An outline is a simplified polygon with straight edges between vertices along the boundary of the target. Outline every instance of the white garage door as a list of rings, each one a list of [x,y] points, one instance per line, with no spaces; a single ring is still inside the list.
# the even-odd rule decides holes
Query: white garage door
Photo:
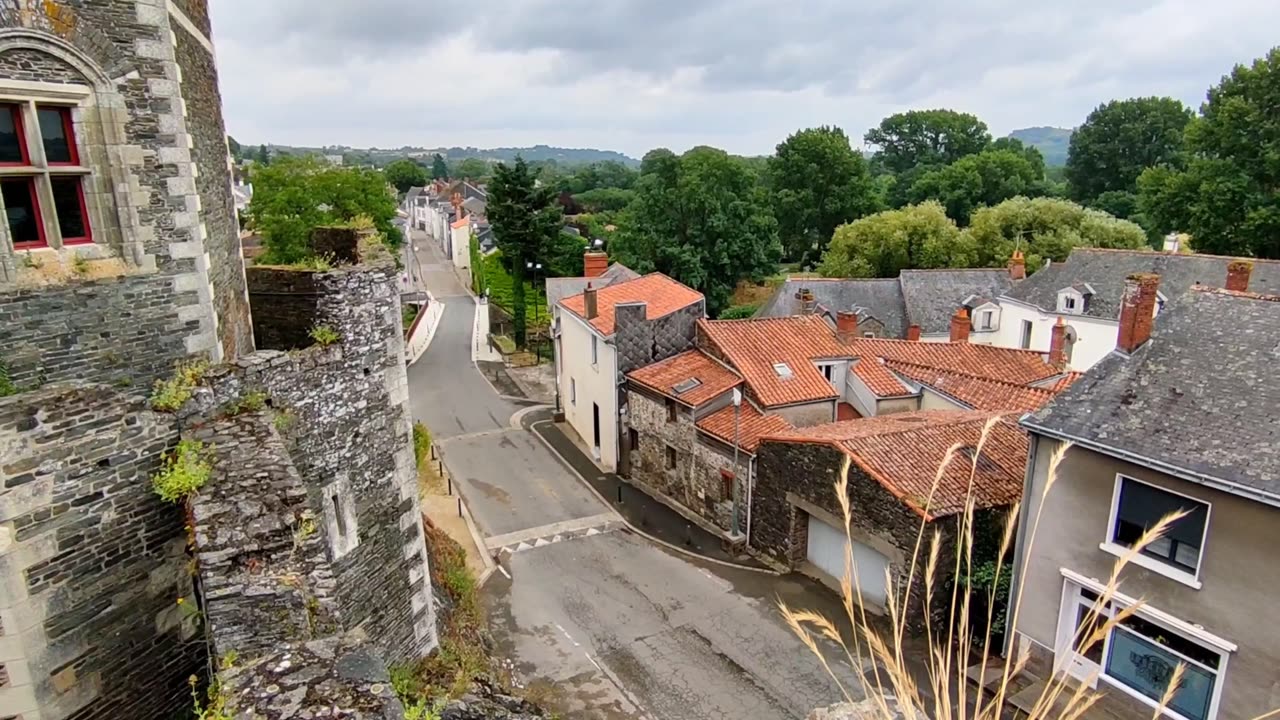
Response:
[[[844,532],[811,515],[808,519],[808,539],[807,560],[820,570],[838,580],[844,578],[844,550],[847,539]],[[865,603],[883,608],[886,602],[885,573],[889,563],[887,556],[855,540],[853,546],[854,569],[858,579],[858,588]]]

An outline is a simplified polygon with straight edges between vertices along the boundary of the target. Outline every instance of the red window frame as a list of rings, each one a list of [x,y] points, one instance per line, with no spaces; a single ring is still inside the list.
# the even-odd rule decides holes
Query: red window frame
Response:
[[[11,114],[23,161],[17,162],[0,162],[0,166],[11,167],[23,167],[32,165],[30,158],[21,104],[3,103],[0,107],[7,109]]]
[[[722,500],[731,500],[733,496],[733,489],[736,476],[732,471],[721,469],[720,472],[722,495]]]
[[[87,209],[83,185],[83,177],[76,175],[55,175],[50,177],[50,182],[59,179],[74,179],[76,183],[76,193],[82,217],[82,222],[85,232],[83,236],[70,237],[62,236],[62,242],[64,246],[69,245],[88,244],[93,242],[93,234],[89,215]],[[57,214],[56,205],[54,209],[56,220]],[[43,223],[41,223],[41,231],[43,234]],[[62,228],[59,221],[59,232]]]
[[[34,177],[23,177],[21,178],[3,178],[7,181],[21,180],[26,183],[27,188],[32,204],[35,217],[38,236],[38,240],[32,241],[13,241],[13,246],[15,250],[31,249],[49,246],[44,225],[44,217],[40,205]]]
[[[64,135],[68,143],[70,162],[55,162],[47,161],[49,166],[59,166],[63,167],[72,166],[79,166],[80,162],[77,145],[71,113],[71,108],[64,106],[38,104],[36,107],[37,111],[37,118],[40,110],[54,110],[58,112],[63,125]],[[24,141],[24,153],[26,146]]]

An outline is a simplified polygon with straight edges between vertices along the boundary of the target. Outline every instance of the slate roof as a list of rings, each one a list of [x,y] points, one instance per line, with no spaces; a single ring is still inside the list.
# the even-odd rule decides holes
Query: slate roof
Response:
[[[685,404],[696,407],[717,397],[740,384],[742,379],[729,368],[698,350],[690,350],[629,373],[627,377],[633,382]],[[698,380],[697,386],[683,393],[677,392],[675,387],[692,380]]]
[[[763,438],[764,442],[828,443],[848,455],[857,465],[913,511],[930,521],[963,512],[971,492],[977,509],[1007,506],[1020,499],[1029,446],[1027,435],[1017,427],[1016,418],[1009,415],[972,411],[928,410],[864,418],[792,430]],[[936,473],[954,445],[962,449],[953,456],[934,489]],[[975,464],[974,453],[989,422],[991,427]]]
[[[750,402],[743,402],[739,412],[737,434],[740,449],[750,454],[754,454],[763,437],[785,432],[792,429],[791,424],[780,416],[760,413]],[[734,439],[734,405],[729,405],[699,420],[696,424],[698,429],[732,446]]]
[[[661,273],[655,272],[635,279],[612,284],[597,291],[597,317],[589,321],[592,326],[605,335],[611,335],[615,332],[614,319],[614,308],[617,303],[646,302],[646,320],[659,318],[704,300],[702,294]],[[560,301],[561,306],[585,319],[585,305],[584,294],[580,293]]]
[[[755,317],[787,317],[803,314],[802,302],[795,296],[803,289],[808,289],[813,293],[820,313],[829,313],[833,319],[836,312],[852,310],[856,307],[864,308],[885,326],[886,332],[895,337],[905,337],[908,323],[901,287],[897,279],[789,279],[783,282],[771,297],[758,310]]]
[[[974,296],[981,298],[997,298],[1015,287],[1007,269],[943,269],[939,270],[903,270],[899,278],[907,316],[907,325],[920,325],[923,334],[949,333],[951,317],[967,297]]]
[[[469,214],[484,215],[488,204],[480,198],[473,197],[467,199],[462,202],[462,206]]]
[[[700,334],[705,336],[718,352],[712,352],[726,359],[744,378],[762,405],[769,407],[834,399],[839,395],[813,363],[814,359],[852,357],[850,350],[836,340],[834,333],[818,315],[803,315],[791,317],[732,320],[699,320]],[[775,367],[784,363],[789,369],[789,377],[781,377]]]
[[[1068,287],[1079,287],[1087,284],[1095,290],[1083,312],[1084,316],[1117,320],[1126,276],[1136,273],[1154,273],[1161,276],[1160,291],[1166,298],[1173,299],[1185,293],[1196,283],[1212,287],[1225,286],[1228,263],[1238,258],[1222,256],[1165,253],[1149,251],[1074,248],[1066,261],[1042,269],[1004,293],[1006,297],[1036,307],[1045,312],[1056,313],[1058,291]],[[1254,263],[1249,286],[1251,292],[1280,294],[1280,261],[1250,259]]]
[[[641,276],[626,266],[619,263],[613,263],[601,276],[595,278],[577,277],[548,278],[546,282],[546,291],[548,307],[554,306],[562,299],[582,293],[586,288],[587,284],[591,283],[598,289],[619,282],[636,279]]]
[[[1151,339],[1130,356],[1114,351],[1040,411],[1023,421],[1028,428],[1094,445],[1100,449],[1175,469],[1185,476],[1241,494],[1280,504],[1280,384],[1275,381],[1275,368],[1280,356],[1280,297],[1232,293],[1222,290],[1197,290],[1173,301],[1157,319]]]

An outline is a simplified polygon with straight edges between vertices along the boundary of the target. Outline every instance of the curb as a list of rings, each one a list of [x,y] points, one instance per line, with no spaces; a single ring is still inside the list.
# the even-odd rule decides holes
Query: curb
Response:
[[[567,467],[579,478],[584,486],[606,507],[615,513],[629,530],[653,543],[690,558],[738,570],[749,571],[772,576],[781,576],[783,573],[770,569],[749,566],[705,556],[660,539],[638,528],[624,516],[613,509],[613,505],[573,467],[556,448],[534,429],[537,425],[553,422],[549,420],[541,420],[530,424],[529,430]]]

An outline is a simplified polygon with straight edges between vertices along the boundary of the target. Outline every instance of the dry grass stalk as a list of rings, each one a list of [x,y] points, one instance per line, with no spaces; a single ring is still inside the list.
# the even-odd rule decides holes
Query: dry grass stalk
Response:
[[[993,684],[985,675],[975,691],[969,687],[966,672],[975,657],[984,674],[1001,648],[993,647],[992,636],[1000,574],[1013,551],[1020,504],[1015,504],[1006,517],[1000,538],[995,581],[988,592],[985,622],[978,633],[971,610],[971,594],[962,587],[974,569],[973,545],[976,513],[972,490],[981,450],[1000,418],[993,418],[984,428],[969,465],[969,502],[957,520],[957,546],[948,568],[941,565],[942,533],[936,528],[929,534],[926,519],[921,521],[904,582],[900,587],[886,577],[886,611],[889,633],[878,631],[866,611],[852,548],[852,511],[848,494],[850,461],[846,459],[834,487],[849,540],[845,547],[842,604],[851,639],[846,640],[835,621],[812,612],[795,610],[780,602],[779,607],[788,624],[823,665],[848,703],[858,701],[863,693],[884,720],[902,717],[906,720],[999,720],[1013,680],[1029,661],[1026,651],[1005,657]],[[1114,563],[1106,584],[1072,641],[1083,654],[1103,641],[1110,631],[1135,614],[1143,604],[1141,598],[1130,604],[1115,603],[1121,572],[1142,550],[1165,534],[1186,513],[1173,513],[1161,519]],[[1063,673],[1048,679],[1027,720],[1080,720],[1103,696],[1087,683],[1073,682]],[[1043,490],[1029,528],[1019,575],[1024,578],[1048,495],[1058,478],[1058,470],[1069,446],[1063,445],[1051,454]],[[923,607],[923,635],[927,648],[925,678],[918,678],[909,668],[905,657],[912,601]],[[848,688],[837,677],[815,637],[835,642],[855,670],[871,664],[864,688]],[[923,510],[927,516],[941,481],[961,450],[959,445],[951,447],[938,467]],[[1180,685],[1186,667],[1179,664],[1152,718],[1162,717]],[[1021,585],[1007,608],[1006,633],[1016,627],[1022,600]],[[939,607],[939,588],[950,582],[945,606]],[[912,597],[918,574],[924,590]],[[1253,719],[1265,720],[1280,713],[1279,709]],[[947,627],[934,626],[943,617]]]

